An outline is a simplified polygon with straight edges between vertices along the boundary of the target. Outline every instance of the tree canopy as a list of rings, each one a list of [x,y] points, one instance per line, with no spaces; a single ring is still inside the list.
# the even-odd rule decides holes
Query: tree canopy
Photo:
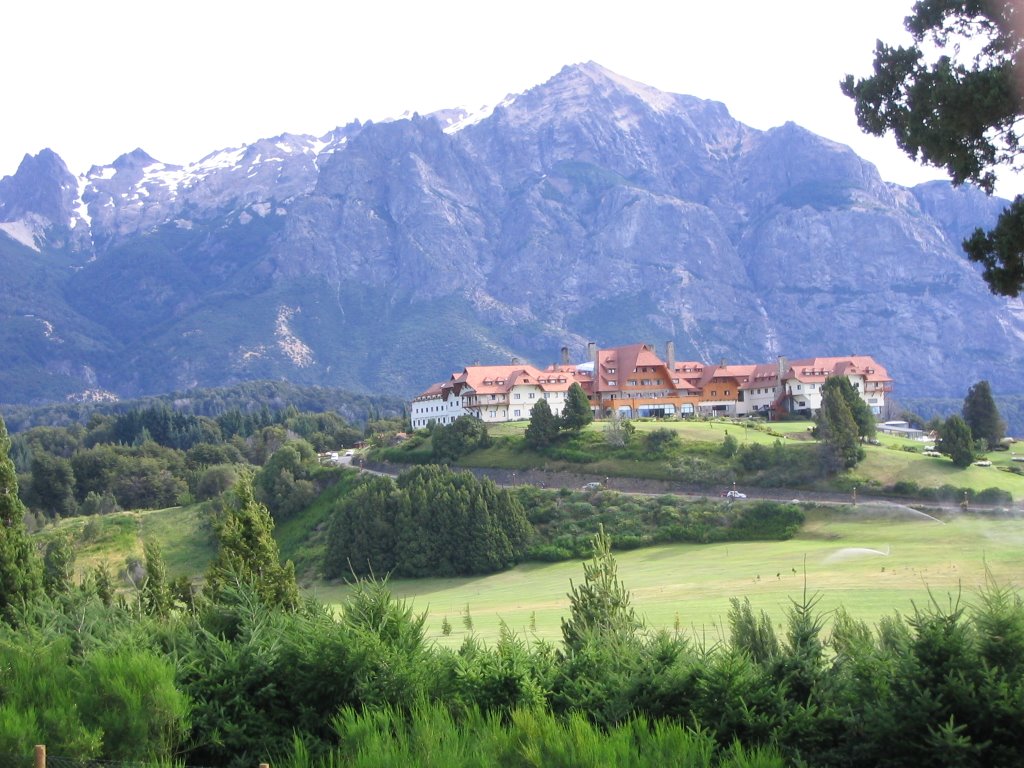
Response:
[[[24,524],[25,509],[19,498],[17,478],[14,466],[8,455],[10,441],[4,421],[0,417],[0,619],[10,619],[12,609],[38,592],[41,586],[41,565],[27,534]]]
[[[561,416],[562,425],[567,431],[577,432],[593,421],[593,414],[586,394],[579,382],[574,382],[567,391],[565,404]]]
[[[298,606],[298,594],[293,564],[289,561],[282,566],[277,544],[272,535],[274,523],[266,507],[255,500],[252,476],[244,473],[235,486],[232,502],[227,506],[222,517],[216,524],[218,552],[206,575],[206,590],[214,600],[227,584],[236,581],[251,583],[262,599],[268,604],[290,609]]]
[[[849,404],[843,393],[843,382],[850,386],[846,377],[828,377],[822,387],[822,398],[821,405],[817,418],[817,435],[821,442],[821,456],[822,466],[826,473],[831,474],[854,467],[863,457],[863,450],[859,444],[858,424],[853,415]]]
[[[845,94],[855,100],[858,124],[866,132],[880,137],[891,131],[899,147],[916,161],[946,169],[955,185],[971,181],[989,194],[994,193],[999,168],[1020,169],[1024,106],[1020,82],[1024,67],[1021,57],[1024,46],[1018,0],[919,0],[904,22],[914,41],[909,47],[892,47],[879,40],[875,51],[873,76],[858,79],[848,74],[840,86]],[[993,231],[978,229],[963,244],[969,258],[984,266],[983,276],[994,293],[1017,297],[1024,288],[1024,196],[1019,196],[1002,213]]]
[[[964,401],[962,411],[963,418],[970,429],[974,440],[984,440],[990,449],[996,447],[1005,435],[1006,424],[1001,418],[990,389],[988,381],[983,380],[978,382],[969,389]]]
[[[960,416],[953,415],[946,420],[940,432],[941,437],[938,447],[941,452],[950,456],[955,466],[964,468],[970,465],[974,459],[973,441],[970,428]]]

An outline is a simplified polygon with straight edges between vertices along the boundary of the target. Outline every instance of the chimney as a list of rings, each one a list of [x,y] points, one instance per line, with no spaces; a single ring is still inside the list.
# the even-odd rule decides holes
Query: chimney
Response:
[[[597,381],[598,371],[598,352],[596,342],[588,342],[588,355],[589,359],[593,364],[593,372],[594,380]]]
[[[569,365],[569,350],[568,346],[563,346],[561,349],[561,361],[562,365]]]
[[[781,383],[783,377],[788,367],[788,363],[785,356],[778,356],[778,374],[779,382]]]
[[[666,362],[670,375],[674,373],[675,359],[675,346],[674,341],[670,340],[666,344]]]

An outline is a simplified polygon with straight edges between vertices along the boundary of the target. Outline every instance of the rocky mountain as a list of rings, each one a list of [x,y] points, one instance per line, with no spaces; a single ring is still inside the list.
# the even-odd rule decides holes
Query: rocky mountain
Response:
[[[76,179],[56,154],[44,149],[0,185],[0,402],[56,399],[100,390],[130,396],[265,377],[409,396],[468,362],[554,361],[565,344],[580,358],[589,339],[604,345],[675,340],[678,359],[761,361],[776,357],[868,353],[885,363],[907,396],[959,396],[977,379],[988,378],[997,392],[1017,393],[1024,367],[1024,306],[992,296],[958,247],[965,234],[994,220],[1001,202],[938,182],[909,189],[883,181],[875,168],[848,149],[791,123],[764,132],[744,126],[717,102],[661,92],[590,63],[565,68],[552,79],[481,114],[453,110],[385,122],[346,125],[322,137],[286,135],[214,153],[188,166],[166,165],[137,149]]]

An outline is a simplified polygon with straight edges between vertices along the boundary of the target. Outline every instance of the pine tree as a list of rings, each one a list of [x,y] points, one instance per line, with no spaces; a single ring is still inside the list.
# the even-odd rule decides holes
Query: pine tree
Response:
[[[53,596],[64,594],[70,591],[73,581],[75,554],[70,538],[66,535],[57,535],[46,545],[43,561],[43,587],[46,594]]]
[[[233,501],[224,512],[224,516],[217,524],[218,553],[206,574],[206,591],[214,600],[227,583],[234,581],[250,582],[264,601],[271,605],[293,610],[298,604],[298,594],[293,565],[290,561],[282,566],[277,544],[272,535],[274,523],[266,507],[255,500],[253,492],[253,480],[251,475],[243,475],[234,488]]]
[[[970,465],[974,460],[973,441],[971,431],[965,421],[960,416],[954,415],[946,420],[940,432],[941,437],[938,447],[939,451],[950,456],[955,466],[964,468]]]
[[[849,409],[857,428],[858,435],[862,438],[869,438],[874,436],[876,432],[876,419],[871,409],[851,383],[846,376],[834,376],[827,379],[823,387],[830,386],[838,388]]]
[[[552,413],[547,400],[541,399],[532,407],[530,422],[525,432],[524,438],[527,446],[534,450],[543,449],[556,440],[559,430],[559,420]]]
[[[572,653],[581,650],[590,635],[597,634],[610,643],[615,643],[634,639],[643,625],[630,604],[630,595],[618,578],[616,561],[611,552],[611,540],[602,525],[592,542],[594,551],[590,563],[584,564],[584,583],[578,586],[570,582],[570,619],[563,619],[561,624],[564,643],[568,652]]]
[[[165,562],[159,545],[153,541],[147,541],[144,545],[146,576],[141,590],[144,609],[148,615],[163,617],[167,616],[170,612],[173,600]]]
[[[593,414],[585,392],[578,382],[574,382],[569,388],[561,417],[561,426],[568,431],[577,432],[593,421]]]
[[[19,498],[16,471],[8,455],[10,441],[4,421],[0,416],[0,619],[10,620],[14,608],[36,595],[41,588],[41,569],[38,557],[30,541],[24,525],[25,509]]]
[[[974,440],[985,440],[990,450],[998,446],[1005,434],[1005,424],[1001,418],[991,392],[990,386],[987,381],[981,380],[970,388],[964,400],[962,411],[963,419],[969,427]]]
[[[821,443],[821,457],[822,467],[826,474],[831,474],[854,467],[863,457],[863,450],[859,444],[857,424],[842,393],[842,381],[846,381],[844,377],[829,377],[822,388],[822,402],[817,418],[817,435]]]

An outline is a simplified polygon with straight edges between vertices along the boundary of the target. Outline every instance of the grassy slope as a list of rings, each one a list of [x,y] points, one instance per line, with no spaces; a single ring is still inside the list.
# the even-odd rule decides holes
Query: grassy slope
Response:
[[[1024,463],[1013,463],[1011,451],[994,451],[984,457],[994,462],[992,467],[955,468],[948,458],[925,457],[920,452],[924,443],[879,434],[880,446],[865,446],[866,459],[852,472],[859,478],[885,486],[900,481],[912,481],[923,487],[949,485],[980,490],[991,487],[1007,490],[1016,500],[1024,499],[1024,476],[1004,471],[999,467],[1024,467]],[[721,444],[727,433],[736,438],[741,445],[753,443],[772,444],[780,438],[786,446],[808,442],[811,421],[782,422],[763,425],[763,430],[755,429],[752,422],[704,421],[633,421],[638,437],[655,429],[670,429],[678,432],[681,441]],[[640,462],[612,459],[606,459],[591,465],[566,465],[570,470],[622,476],[626,475],[671,479],[673,472],[664,461]],[[528,452],[518,452],[499,440],[495,447],[468,456],[466,463],[476,466],[492,466],[510,469],[524,469],[544,464],[544,459]],[[521,436],[529,422],[489,425],[490,434],[496,438]],[[604,423],[594,423],[587,428],[592,431],[604,429]],[[915,453],[908,452],[905,448],[914,449]],[[553,468],[553,462],[545,462]]]
[[[618,553],[619,574],[649,626],[705,633],[710,640],[723,635],[730,597],[749,597],[755,608],[766,610],[778,624],[791,600],[801,598],[805,563],[808,590],[821,593],[821,607],[829,611],[841,604],[854,615],[872,622],[895,611],[912,612],[914,603],[923,604],[932,596],[944,603],[962,587],[966,600],[984,580],[986,563],[999,581],[1024,585],[1024,564],[1018,554],[1024,539],[1024,520],[961,517],[941,525],[910,512],[890,514],[879,506],[861,505],[857,510],[811,521],[802,534],[792,541],[709,545],[671,545]],[[500,620],[516,630],[555,641],[560,638],[560,618],[567,615],[570,582],[583,579],[580,562],[549,565],[528,564],[488,577],[465,579],[432,579],[391,582],[395,595],[412,599],[417,611],[428,611],[428,632],[440,641],[457,642],[466,632],[462,618],[468,605],[475,632],[489,639],[497,638]],[[315,591],[320,600],[338,604],[346,598],[347,586],[324,586]],[[441,622],[446,616],[454,631],[446,641],[440,634]],[[845,550],[862,547],[885,551],[888,546],[889,556]]]

